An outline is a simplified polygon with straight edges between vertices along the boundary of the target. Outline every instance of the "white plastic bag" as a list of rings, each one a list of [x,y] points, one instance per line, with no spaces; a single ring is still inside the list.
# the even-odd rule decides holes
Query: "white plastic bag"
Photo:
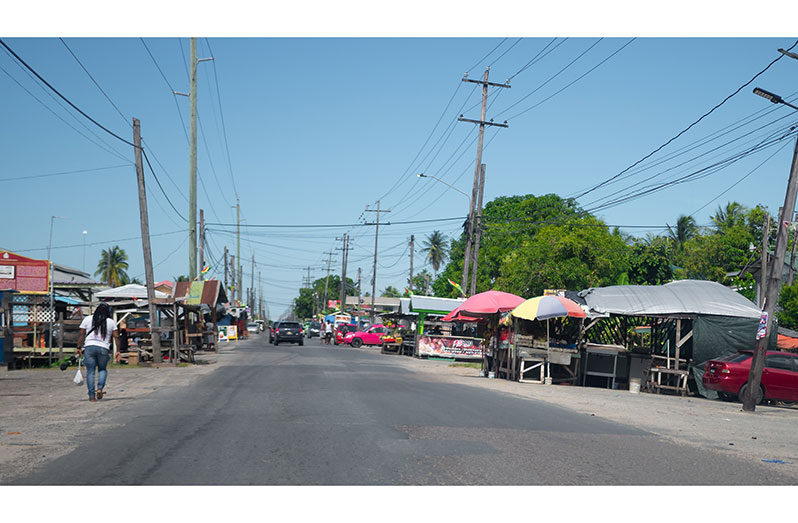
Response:
[[[79,367],[73,380],[73,382],[77,385],[81,385],[83,382],[83,377],[80,368],[80,361],[79,363]]]

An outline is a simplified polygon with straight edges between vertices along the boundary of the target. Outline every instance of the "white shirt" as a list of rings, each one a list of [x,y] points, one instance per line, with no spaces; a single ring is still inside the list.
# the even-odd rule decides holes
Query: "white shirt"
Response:
[[[83,319],[80,328],[85,330],[87,334],[86,338],[84,342],[84,347],[91,345],[100,346],[109,350],[113,331],[119,330],[116,323],[110,317],[106,321],[107,330],[105,339],[100,332],[97,330],[90,332],[92,328],[93,316],[91,315]]]
[[[320,332],[323,333],[321,334],[326,333],[327,327],[326,323],[322,322],[320,326]]]

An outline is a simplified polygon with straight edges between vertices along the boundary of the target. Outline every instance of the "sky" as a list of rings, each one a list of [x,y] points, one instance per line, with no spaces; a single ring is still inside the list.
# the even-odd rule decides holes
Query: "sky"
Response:
[[[476,30],[469,10],[482,4],[464,2],[455,13],[432,7],[431,16],[419,17],[423,4],[412,1],[380,16],[358,10],[369,3],[344,3],[343,15],[318,4],[310,25],[301,21],[301,7],[254,14],[231,7],[217,17],[204,13],[196,25],[181,20],[172,4],[155,20],[157,4],[144,2],[150,12],[94,14],[87,20],[54,4],[53,17],[65,16],[70,24],[0,21],[0,38],[40,76],[105,130],[78,113],[0,46],[0,186],[1,249],[44,260],[50,246],[54,262],[94,273],[102,250],[117,244],[129,254],[129,275],[144,280],[137,188],[132,141],[132,118],[140,119],[144,148],[155,172],[145,167],[155,281],[188,274],[189,98],[172,92],[189,92],[189,34],[197,34],[197,58],[214,58],[198,64],[198,208],[204,209],[209,276],[223,279],[223,248],[236,255],[236,202],[240,203],[244,287],[261,287],[272,318],[286,311],[309,273],[313,280],[327,275],[327,253],[332,251],[331,273],[340,274],[343,233],[352,237],[347,276],[355,280],[360,267],[362,288],[370,293],[375,239],[376,205],[383,209],[379,234],[376,289],[405,288],[410,264],[409,238],[415,235],[414,272],[427,268],[420,250],[425,237],[437,229],[450,237],[460,234],[470,195],[475,165],[477,127],[456,118],[480,119],[481,88],[462,79],[480,79],[489,65],[490,81],[511,86],[489,90],[487,118],[507,123],[507,128],[489,127],[485,132],[486,202],[501,196],[526,194],[574,197],[583,208],[632,235],[661,234],[683,214],[693,215],[699,225],[709,225],[717,207],[733,200],[749,207],[765,204],[773,215],[783,203],[795,138],[795,111],[752,94],[757,86],[796,102],[798,61],[777,52],[798,42],[778,18],[740,10],[720,19],[712,9],[686,11],[687,2],[675,2],[671,11],[617,19],[611,12],[631,4],[618,2],[592,20],[592,5],[578,21],[552,8],[511,17],[505,2],[495,3]],[[616,203],[618,196],[678,179],[683,182]]]

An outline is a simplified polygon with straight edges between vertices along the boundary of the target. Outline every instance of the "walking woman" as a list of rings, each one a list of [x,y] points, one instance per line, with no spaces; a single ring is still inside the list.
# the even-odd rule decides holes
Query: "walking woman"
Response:
[[[84,361],[87,371],[86,381],[88,389],[89,401],[94,402],[98,399],[102,399],[107,375],[107,366],[110,359],[110,344],[112,336],[118,348],[120,345],[117,324],[111,318],[110,307],[105,303],[100,303],[93,315],[85,317],[80,326],[80,333],[77,346],[77,355],[85,354]],[[116,362],[120,360],[120,353],[116,352]],[[95,391],[95,371],[97,371],[97,382]]]

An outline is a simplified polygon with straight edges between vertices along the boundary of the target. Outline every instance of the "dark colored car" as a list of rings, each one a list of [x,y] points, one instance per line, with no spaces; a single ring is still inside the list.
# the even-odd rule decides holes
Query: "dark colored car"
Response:
[[[306,334],[308,338],[319,337],[320,333],[320,322],[312,321],[307,324]]]
[[[297,343],[302,346],[304,341],[303,334],[303,329],[298,322],[286,321],[276,322],[274,326],[273,344],[277,345],[281,342],[292,342]]]
[[[794,402],[798,401],[798,355],[784,352],[768,351],[766,353],[760,388],[755,394],[756,404],[761,403],[766,400],[776,400]],[[708,389],[717,391],[721,399],[727,400],[742,399],[746,389],[753,355],[753,351],[741,351],[706,363],[702,384]]]

